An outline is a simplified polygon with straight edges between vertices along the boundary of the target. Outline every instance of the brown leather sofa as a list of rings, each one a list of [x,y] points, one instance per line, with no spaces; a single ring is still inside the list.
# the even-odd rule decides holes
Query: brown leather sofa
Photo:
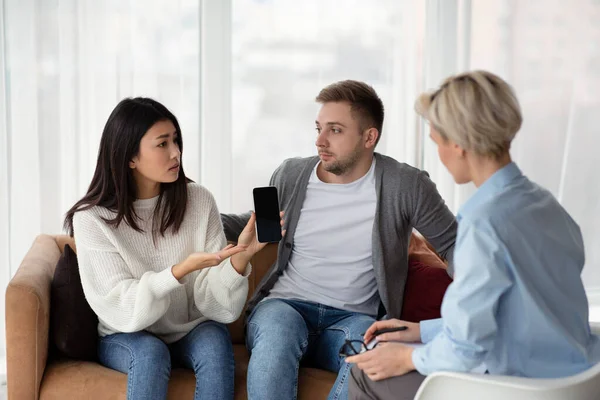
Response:
[[[41,235],[36,238],[6,290],[7,387],[9,400],[50,399],[62,400],[69,399],[126,399],[127,378],[125,374],[106,368],[96,363],[71,360],[48,361],[50,296],[50,288],[57,262],[66,243],[75,248],[72,239],[66,236]],[[300,368],[298,399],[309,400],[325,399],[335,380],[335,373],[311,368]],[[236,364],[235,379],[235,399],[246,399],[246,375],[249,358],[245,345],[242,318],[229,325],[234,347]],[[191,370],[176,369],[172,371],[168,399],[193,399],[196,378]],[[276,257],[277,245],[269,245],[252,259],[253,271],[249,279],[250,295]]]

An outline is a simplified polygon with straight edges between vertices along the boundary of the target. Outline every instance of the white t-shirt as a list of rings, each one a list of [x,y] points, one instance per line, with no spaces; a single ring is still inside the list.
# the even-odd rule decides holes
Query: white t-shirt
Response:
[[[365,176],[349,184],[334,184],[322,182],[317,175],[318,164],[314,169],[308,183],[306,194],[294,238],[292,253],[287,267],[270,292],[268,298],[295,299],[317,303],[340,309],[376,316],[380,302],[377,284],[372,262],[372,232],[377,200],[375,180],[375,159],[371,167]]]

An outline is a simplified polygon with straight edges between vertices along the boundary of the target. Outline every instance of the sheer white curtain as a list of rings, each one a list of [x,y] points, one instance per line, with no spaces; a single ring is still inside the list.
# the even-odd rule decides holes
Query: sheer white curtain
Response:
[[[382,137],[377,150],[383,153],[414,164],[419,156],[416,129],[418,119],[411,107],[416,95],[422,88],[422,43],[425,27],[425,1],[376,0],[372,1],[296,0],[263,1],[233,0],[232,51],[232,180],[231,211],[246,211],[252,208],[252,187],[267,185],[272,172],[285,158],[316,155],[314,123],[318,106],[314,100],[323,87],[338,80],[351,79],[366,81],[374,87],[385,104],[386,113]]]
[[[442,80],[451,75],[467,69],[470,51],[471,0],[428,0],[427,7],[427,34],[424,44],[425,48],[424,55],[425,82],[424,86],[427,90],[438,87]],[[421,121],[423,141],[423,160],[420,164],[430,175],[448,206],[452,211],[456,212],[460,206],[475,190],[472,184],[457,186],[447,170],[439,160],[436,147],[429,137],[429,128]]]
[[[472,30],[470,68],[486,68],[496,72],[510,81],[519,95],[524,115],[524,124],[514,143],[513,157],[528,176],[552,192],[572,215],[582,229],[586,248],[586,266],[583,272],[583,280],[594,302],[600,291],[600,192],[597,154],[600,144],[597,122],[594,117],[600,108],[600,2],[592,0],[553,1],[534,0],[526,2],[514,1],[493,2],[473,1],[472,18],[474,22]]]
[[[4,294],[4,289],[11,275],[9,245],[10,231],[8,223],[10,218],[9,199],[9,185],[8,163],[9,149],[8,134],[6,114],[7,105],[5,85],[6,68],[5,39],[4,29],[6,17],[2,11],[4,8],[4,0],[0,0],[0,288]],[[4,383],[6,374],[5,355],[5,318],[3,317],[0,322],[0,384]],[[0,306],[4,316],[5,298],[3,294],[0,299]]]
[[[183,132],[185,151],[184,166],[191,179],[200,180],[199,148],[200,96],[200,0],[167,1],[159,0],[105,1],[83,0],[0,0],[0,114],[0,286],[3,290],[37,234],[43,233],[54,234],[62,232],[62,216],[86,190],[94,170],[100,136],[106,119],[119,100],[129,96],[148,96],[156,98],[172,110],[179,120]],[[0,359],[4,357],[5,330],[3,317],[1,321]],[[0,305],[4,311],[4,295]]]
[[[322,87],[339,79],[360,79],[372,84],[386,103],[386,124],[378,150],[414,164],[419,158],[416,114],[412,111],[412,100],[422,88],[422,41],[424,33],[425,1],[376,0],[372,2],[323,0],[266,2],[262,1],[134,0],[128,2],[81,0],[2,0],[0,71],[0,250],[2,262],[0,285],[3,289],[38,233],[60,233],[64,213],[85,191],[93,172],[100,135],[109,113],[119,100],[127,96],[152,96],[167,105],[179,119],[184,135],[185,152],[184,165],[189,176],[211,189],[222,211],[237,212],[251,209],[251,188],[267,184],[271,173],[284,158],[314,154],[314,120],[317,108],[314,99]]]
[[[184,166],[188,176],[210,188],[223,212],[241,212],[252,208],[251,188],[267,184],[271,173],[286,157],[314,155],[314,119],[317,109],[314,99],[322,87],[339,79],[358,79],[372,84],[385,102],[386,119],[378,151],[427,170],[454,212],[474,190],[472,186],[457,187],[440,162],[413,108],[414,97],[424,89],[436,87],[445,76],[467,69],[488,68],[513,82],[522,103],[526,120],[512,153],[527,175],[555,193],[584,230],[588,263],[583,276],[590,293],[600,292],[600,195],[595,162],[600,144],[592,113],[600,108],[600,3],[593,0],[554,1],[478,0],[274,0],[129,0],[0,0],[0,288],[4,288],[38,233],[60,233],[63,214],[84,192],[92,174],[103,124],[118,101],[127,96],[152,96],[167,105],[180,120],[185,144]],[[0,360],[4,354],[4,317],[0,321]]]
[[[126,96],[150,96],[158,99],[174,111],[183,128],[186,151],[185,166],[193,176],[198,174],[199,122],[199,21],[198,0],[177,3],[138,1],[123,3],[119,1],[108,2],[65,0],[44,1],[24,0],[5,0],[4,14],[5,54],[5,115],[9,146],[7,157],[3,158],[8,176],[10,247],[11,266],[16,266],[35,235],[41,232],[54,233],[60,231],[63,214],[85,191],[92,175],[103,125],[117,102]]]
[[[431,2],[439,7],[429,7],[427,24],[430,35],[426,43],[427,87],[435,87],[449,74],[468,69],[487,69],[500,75],[513,85],[521,102],[524,116],[524,124],[513,145],[511,153],[526,175],[553,193],[582,228],[586,250],[586,265],[583,272],[583,279],[592,304],[600,305],[600,186],[598,182],[598,153],[600,138],[594,116],[600,108],[600,2],[592,0],[574,0],[570,2],[538,0],[523,1],[509,0],[464,0],[455,2]],[[438,159],[435,148],[427,138],[425,142],[424,166],[431,173],[443,196],[454,211],[473,193],[473,186],[456,186]]]

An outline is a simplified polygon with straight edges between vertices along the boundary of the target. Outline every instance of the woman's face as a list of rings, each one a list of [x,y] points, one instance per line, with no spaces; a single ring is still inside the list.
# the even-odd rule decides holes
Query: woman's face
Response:
[[[140,141],[139,153],[133,157],[129,164],[133,171],[138,187],[142,185],[146,186],[173,182],[177,180],[179,176],[181,151],[177,142],[177,135],[176,128],[170,120],[156,122],[145,134]]]
[[[436,129],[430,124],[430,138],[436,143],[440,160],[453,177],[457,184],[463,184],[472,181],[470,171],[465,152],[462,148],[452,141],[448,139],[444,139]]]

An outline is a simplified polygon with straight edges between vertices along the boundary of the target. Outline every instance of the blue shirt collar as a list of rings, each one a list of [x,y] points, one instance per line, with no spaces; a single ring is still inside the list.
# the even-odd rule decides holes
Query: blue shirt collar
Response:
[[[457,220],[459,221],[464,217],[469,215],[472,211],[495,195],[507,186],[518,177],[522,176],[522,173],[518,166],[513,162],[511,162],[496,172],[482,184],[470,198],[461,206],[457,215]]]

